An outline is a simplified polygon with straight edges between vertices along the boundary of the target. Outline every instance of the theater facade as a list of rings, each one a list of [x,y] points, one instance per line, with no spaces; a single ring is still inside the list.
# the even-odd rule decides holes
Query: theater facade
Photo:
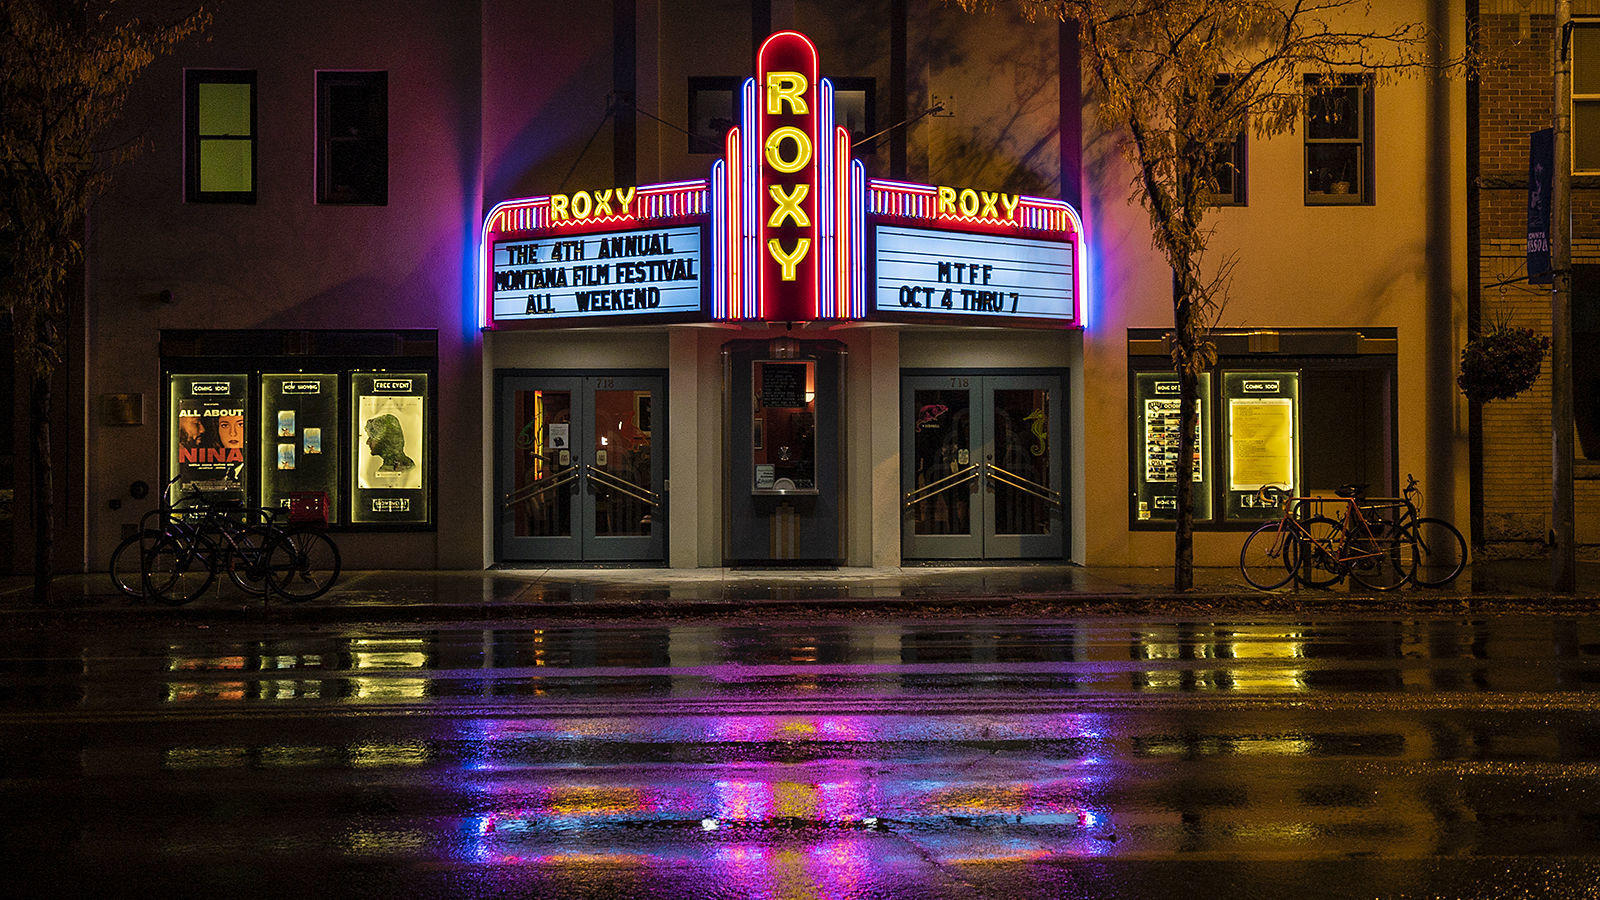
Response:
[[[551,7],[536,21],[499,7],[418,1],[383,45],[367,41],[359,13],[331,11],[319,28],[269,28],[260,9],[219,18],[214,39],[155,67],[130,108],[151,130],[201,131],[138,159],[97,209],[66,425],[83,454],[67,459],[63,500],[81,534],[66,565],[96,569],[162,487],[282,506],[296,493],[323,493],[349,568],[837,566],[1012,562],[1161,566],[1171,561],[1178,419],[1166,328],[1172,320],[1170,272],[1149,244],[1147,214],[1129,199],[1127,161],[1087,125],[1071,34],[1059,24],[1016,22],[988,31],[960,11],[728,3],[759,34],[723,34],[698,4],[617,5],[608,17]],[[1387,492],[1415,472],[1440,515],[1465,506],[1464,434],[1450,382],[1464,269],[1446,221],[1463,196],[1447,153],[1463,129],[1457,94],[1383,84],[1348,96],[1370,142],[1339,147],[1367,164],[1347,194],[1309,177],[1300,136],[1242,144],[1236,199],[1216,211],[1215,250],[1241,259],[1200,396],[1196,561],[1229,566],[1245,533],[1268,515],[1253,496],[1269,480],[1312,492],[1359,480]],[[319,132],[325,99],[378,96],[349,120],[383,125],[384,164],[346,185],[329,182],[327,160],[375,148]],[[210,186],[190,163],[237,133],[205,132],[211,121],[249,135],[249,166]],[[1444,104],[1443,131],[1432,144],[1405,128]],[[904,30],[849,31],[850,20],[903,16]],[[378,183],[384,192],[361,203],[338,199]],[[338,72],[304,68],[310,57],[337,60]],[[1446,178],[1412,177],[1442,159]]]
[[[499,562],[626,561],[683,565],[840,564],[911,559],[1066,559],[1069,545],[1070,387],[1084,292],[1083,229],[1077,212],[1061,201],[955,185],[924,185],[870,178],[851,152],[851,132],[835,122],[834,89],[809,38],[780,31],[761,44],[756,73],[742,84],[742,116],[704,180],[583,190],[501,202],[486,215],[482,240],[480,301],[494,383],[494,556]],[[975,328],[1022,351],[960,362]],[[585,361],[580,369],[550,365],[549,346],[568,346]]]

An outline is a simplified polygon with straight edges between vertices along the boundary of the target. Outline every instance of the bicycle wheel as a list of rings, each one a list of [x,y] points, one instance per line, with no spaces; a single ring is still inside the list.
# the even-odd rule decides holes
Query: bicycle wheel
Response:
[[[1247,537],[1240,554],[1240,570],[1247,583],[1260,590],[1267,591],[1275,590],[1287,584],[1293,575],[1289,557],[1294,556],[1284,552],[1295,545],[1291,535],[1280,535],[1280,523],[1275,521],[1260,526]]]
[[[1351,541],[1348,551],[1352,578],[1364,587],[1379,591],[1395,590],[1411,580],[1417,565],[1417,545],[1412,531],[1393,523],[1372,523],[1372,532]]]
[[[1450,522],[1437,518],[1423,517],[1411,524],[1417,547],[1417,568],[1413,578],[1416,584],[1425,587],[1443,587],[1449,585],[1463,572],[1468,561],[1467,543],[1461,533]]]
[[[144,560],[142,575],[147,596],[171,605],[179,605],[192,601],[207,589],[215,578],[216,572],[209,561],[213,553],[202,547],[203,539],[182,537],[166,533],[158,538]]]
[[[230,579],[245,593],[255,596],[265,596],[269,588],[266,573],[265,559],[267,550],[275,532],[266,526],[256,525],[237,530],[230,535],[231,542],[228,571]]]
[[[122,541],[112,553],[108,570],[111,580],[120,593],[137,600],[146,599],[146,594],[142,564],[162,536],[160,532],[147,529],[130,536]]]
[[[341,562],[337,546],[323,533],[306,529],[290,528],[279,533],[268,546],[265,563],[265,574],[269,588],[292,602],[307,601],[320,596],[330,589],[339,574]]]
[[[1300,523],[1304,531],[1296,531],[1293,550],[1289,555],[1294,579],[1301,585],[1320,589],[1329,587],[1344,579],[1347,569],[1339,556],[1345,541],[1343,526],[1336,520],[1322,516],[1315,516]]]

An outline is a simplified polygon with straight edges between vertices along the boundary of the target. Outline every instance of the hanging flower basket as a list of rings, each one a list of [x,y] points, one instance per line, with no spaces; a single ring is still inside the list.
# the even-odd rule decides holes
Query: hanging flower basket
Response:
[[[1531,387],[1540,374],[1545,354],[1550,345],[1550,338],[1537,334],[1533,329],[1495,325],[1475,338],[1469,339],[1462,352],[1458,385],[1468,399],[1477,402],[1512,398]]]

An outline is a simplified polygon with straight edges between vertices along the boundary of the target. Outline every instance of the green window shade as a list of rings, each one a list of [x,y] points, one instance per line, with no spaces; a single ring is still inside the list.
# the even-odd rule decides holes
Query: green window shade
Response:
[[[198,86],[198,113],[197,130],[200,135],[209,136],[228,135],[242,137],[251,136],[251,96],[254,85],[242,83],[203,83]]]
[[[200,144],[200,167],[199,172],[200,190],[204,192],[239,192],[252,190],[252,143],[245,140],[213,140],[201,139]]]

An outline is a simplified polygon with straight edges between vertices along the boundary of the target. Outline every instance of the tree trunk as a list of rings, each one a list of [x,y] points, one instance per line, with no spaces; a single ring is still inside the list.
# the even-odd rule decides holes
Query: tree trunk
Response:
[[[52,576],[53,537],[54,533],[53,474],[50,440],[51,408],[51,377],[34,369],[30,392],[29,425],[33,436],[31,466],[34,520],[34,598],[39,605],[49,604],[49,588]]]
[[[1178,457],[1176,475],[1176,508],[1177,518],[1175,531],[1174,590],[1182,592],[1193,588],[1193,472],[1198,378],[1186,363],[1177,370],[1180,392]]]

